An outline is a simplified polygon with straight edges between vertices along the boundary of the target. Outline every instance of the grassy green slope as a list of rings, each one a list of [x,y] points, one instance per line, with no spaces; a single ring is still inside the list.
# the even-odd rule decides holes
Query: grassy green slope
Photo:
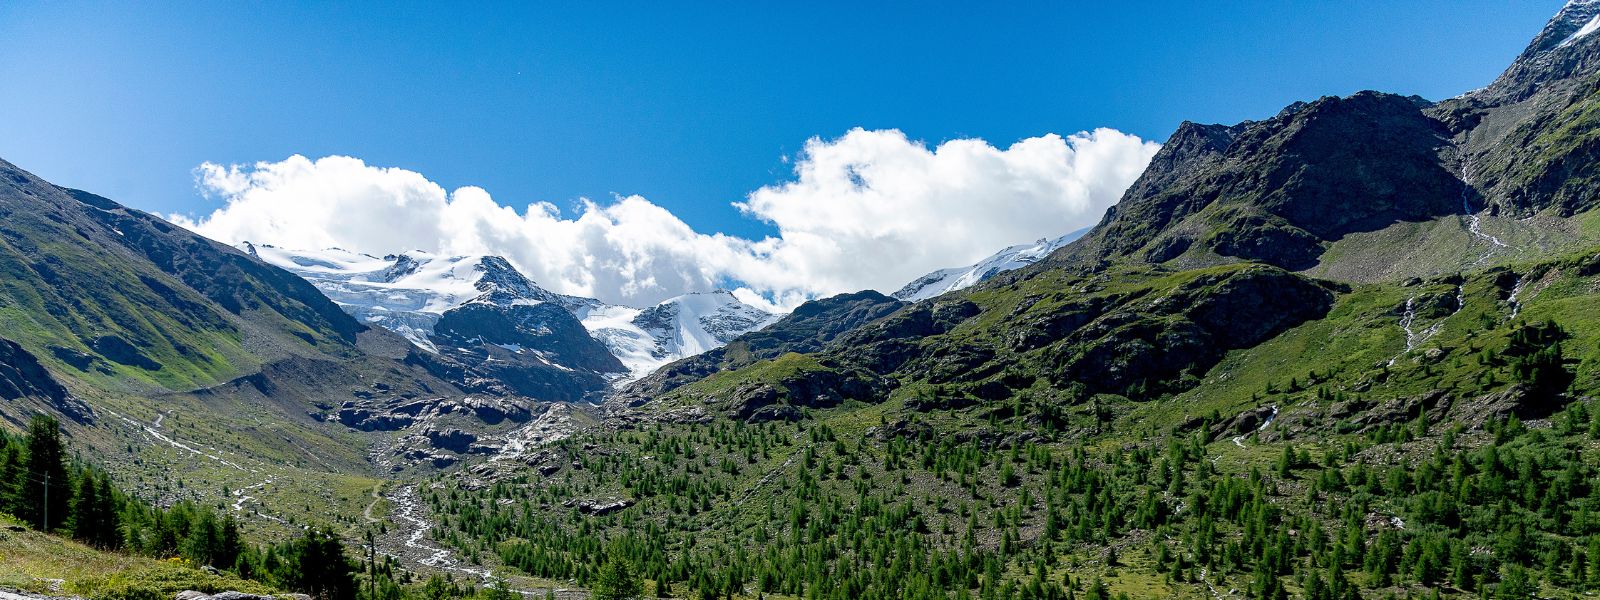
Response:
[[[16,342],[49,371],[48,378],[33,370],[29,376],[59,380],[73,398],[9,397],[0,402],[0,426],[16,430],[34,412],[58,412],[81,457],[112,472],[121,487],[142,500],[165,505],[185,499],[235,514],[253,540],[275,540],[297,535],[304,525],[330,525],[353,540],[371,525],[362,515],[380,481],[368,455],[375,445],[392,442],[398,434],[354,431],[323,416],[360,392],[376,394],[373,385],[398,395],[452,395],[460,390],[399,362],[409,344],[385,332],[367,331],[303,279],[159,219],[92,194],[57,187],[0,160],[0,337]]]
[[[822,408],[847,400],[909,399],[918,405],[953,407],[1011,399],[1041,406],[1079,404],[1099,394],[1160,395],[1186,386],[1229,348],[1252,344],[1326,309],[1332,295],[1325,287],[1275,268],[1259,265],[1235,264],[1178,272],[1151,266],[1130,266],[1084,277],[1050,269],[911,306],[843,337],[827,349],[812,356],[789,356],[716,375],[675,390],[642,407],[645,411],[675,414],[704,408],[745,418],[755,415],[793,415],[771,407]]]
[[[256,594],[274,594],[276,590],[231,576],[210,574],[182,560],[163,560],[100,550],[60,537],[30,530],[18,531],[0,530],[0,589],[13,589],[54,596],[68,594],[94,599],[169,598],[181,591],[190,590],[214,593],[230,590]],[[12,519],[0,516],[0,526],[17,525]]]
[[[305,281],[153,217],[91,194],[54,186],[0,160],[0,214],[5,220],[0,236],[0,334],[19,343],[65,378],[112,390],[185,390],[219,383],[257,370],[265,362],[296,353],[350,355],[360,327]]]

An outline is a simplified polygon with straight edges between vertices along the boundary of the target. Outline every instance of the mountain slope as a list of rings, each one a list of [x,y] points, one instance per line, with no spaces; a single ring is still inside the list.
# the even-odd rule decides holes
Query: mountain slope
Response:
[[[1352,234],[1385,228],[1396,222],[1419,222],[1460,212],[1459,183],[1451,164],[1452,141],[1445,126],[1424,114],[1425,100],[1365,92],[1345,98],[1330,97],[1288,108],[1271,119],[1228,127],[1184,124],[1125,195],[1081,245],[1070,250],[1070,259],[1086,265],[1128,257],[1193,266],[1236,260],[1254,260],[1296,270],[1316,266],[1329,244]]]
[[[1496,82],[1483,89],[1437,103],[1372,92],[1291,105],[1272,118],[1229,126],[1184,123],[1093,233],[1051,259],[1058,266],[1083,269],[1132,260],[1192,267],[1241,260],[1260,261],[1343,281],[1395,281],[1528,260],[1583,248],[1600,240],[1600,227],[1587,214],[1596,207],[1600,112],[1600,38],[1585,32],[1600,8],[1589,2],[1569,2]]]
[[[739,419],[799,418],[799,408],[828,408],[848,400],[875,403],[899,397],[918,409],[958,409],[1030,395],[1054,404],[1076,405],[1102,393],[1138,397],[1182,391],[1230,349],[1253,346],[1294,325],[1321,316],[1333,302],[1328,288],[1273,267],[1240,265],[1173,273],[1133,269],[1117,271],[1109,284],[1081,286],[1077,294],[1060,291],[1075,279],[1049,270],[1016,285],[1000,289],[974,288],[903,308],[842,333],[817,349],[793,348],[770,364],[759,362],[714,374],[639,404],[673,412],[681,406],[704,406]]]
[[[1474,207],[1483,206],[1494,214],[1505,214],[1522,218],[1544,213],[1565,217],[1598,207],[1596,178],[1600,165],[1600,134],[1595,133],[1600,114],[1600,37],[1591,35],[1600,16],[1600,4],[1573,1],[1565,6],[1494,83],[1483,89],[1440,103],[1436,113],[1455,128],[1464,150],[1463,167],[1473,192],[1470,199]]]
[[[41,364],[37,358],[15,342],[0,338],[0,401],[13,402],[25,399],[40,402],[42,410],[53,410],[75,423],[92,423],[96,418],[94,411],[70,392]],[[19,411],[6,410],[0,412],[0,416],[20,430],[25,424]]]
[[[97,196],[55,187],[5,162],[0,162],[0,277],[0,330],[49,366],[112,387],[183,389],[214,384],[252,371],[264,362],[296,354],[344,355],[353,352],[357,334],[365,330],[303,280],[140,212],[129,210]]]

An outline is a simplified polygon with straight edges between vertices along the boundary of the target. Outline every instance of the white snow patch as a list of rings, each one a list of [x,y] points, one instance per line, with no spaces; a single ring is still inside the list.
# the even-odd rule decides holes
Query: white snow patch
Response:
[[[1600,15],[1597,15],[1588,21],[1579,29],[1562,41],[1557,47],[1563,47],[1574,43],[1578,40],[1591,34],[1600,29]]]

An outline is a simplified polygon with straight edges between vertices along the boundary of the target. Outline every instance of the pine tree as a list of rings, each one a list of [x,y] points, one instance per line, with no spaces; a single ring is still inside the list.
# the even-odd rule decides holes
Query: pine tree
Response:
[[[1530,597],[1536,587],[1530,579],[1528,572],[1520,566],[1512,565],[1504,576],[1502,582],[1496,586],[1496,598],[1507,600],[1513,599],[1518,600],[1524,600]]]
[[[594,588],[594,597],[599,600],[625,600],[639,596],[643,591],[642,582],[635,573],[630,562],[618,553],[614,552],[602,567]],[[709,586],[702,586],[703,591],[709,590]]]
[[[25,471],[22,475],[18,515],[38,529],[47,530],[59,527],[68,520],[71,505],[72,491],[71,480],[66,469],[64,451],[58,422],[54,418],[44,415],[37,415],[31,420],[26,445]]]
[[[295,555],[287,561],[289,586],[322,600],[350,600],[356,597],[356,587],[354,576],[355,567],[345,553],[341,542],[331,529],[308,529],[302,539],[296,541],[291,551]]]
[[[20,496],[24,475],[25,464],[21,452],[20,444],[13,442],[7,444],[5,448],[0,448],[0,513],[20,514]]]
[[[1107,586],[1101,578],[1097,577],[1093,582],[1085,597],[1090,600],[1110,600],[1111,597]]]
[[[100,547],[112,549],[119,549],[124,546],[123,523],[117,493],[108,475],[103,475],[96,478],[97,484],[94,496],[96,504],[95,512],[102,518],[94,536],[94,543]]]
[[[80,477],[73,503],[71,516],[68,522],[76,539],[94,546],[105,547],[103,541],[106,537],[105,530],[115,526],[111,523],[113,515],[101,513],[105,505],[100,500],[99,495],[101,488],[97,482],[97,478],[92,471],[85,470]]]
[[[214,566],[219,566],[218,556],[221,552],[221,532],[215,515],[209,511],[203,511],[195,517],[188,527],[189,534],[183,549],[183,555],[197,563]]]
[[[237,521],[233,515],[229,514],[223,518],[217,554],[214,558],[214,564],[222,568],[228,568],[236,563],[244,549]]]

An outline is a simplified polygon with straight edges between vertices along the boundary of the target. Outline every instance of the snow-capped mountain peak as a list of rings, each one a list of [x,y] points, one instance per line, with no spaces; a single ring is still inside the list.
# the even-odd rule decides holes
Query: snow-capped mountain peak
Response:
[[[1554,70],[1556,75],[1565,75],[1570,69],[1562,65],[1571,59],[1570,52],[1560,52],[1588,39],[1595,31],[1600,30],[1600,0],[1574,0],[1569,2],[1554,16],[1524,50],[1496,83],[1519,82],[1531,78],[1535,82],[1539,81],[1538,72]]]
[[[415,251],[381,257],[338,249],[303,251],[245,242],[239,248],[305,278],[359,321],[393,330],[424,350],[439,353],[435,327],[444,314],[473,304],[504,308],[551,303],[573,314],[590,334],[627,368],[624,381],[640,377],[667,363],[713,349],[742,334],[769,324],[776,316],[742,303],[727,291],[686,294],[647,308],[609,305],[594,299],[557,294],[535,284],[503,257],[471,255],[450,257]]]
[[[969,266],[944,269],[927,274],[911,282],[892,295],[897,299],[914,302],[934,297],[974,285],[999,273],[1016,269],[1034,263],[1082,236],[1089,230],[1084,228],[1054,239],[1041,239],[1031,244],[1024,244],[1008,247],[977,263]]]
[[[1550,42],[1560,39],[1553,47],[1558,48],[1568,46],[1600,29],[1600,3],[1595,0],[1571,0],[1562,8],[1541,33],[1544,43],[1541,47],[1550,48]],[[1535,44],[1540,43],[1536,38]]]
[[[482,294],[473,301],[499,305],[508,304],[529,304],[539,302],[554,302],[566,306],[570,304],[582,304],[586,299],[574,298],[554,293],[540,287],[523,275],[504,258],[497,256],[483,256],[478,259],[477,266],[480,274],[474,285]]]
[[[437,348],[430,338],[440,315],[469,303],[478,302],[504,306],[559,300],[560,296],[538,287],[502,258],[494,256],[462,256],[450,257],[415,251],[381,257],[338,249],[303,251],[246,242],[239,247],[265,261],[295,273],[308,280],[358,320],[395,331],[423,349],[436,352]]]

